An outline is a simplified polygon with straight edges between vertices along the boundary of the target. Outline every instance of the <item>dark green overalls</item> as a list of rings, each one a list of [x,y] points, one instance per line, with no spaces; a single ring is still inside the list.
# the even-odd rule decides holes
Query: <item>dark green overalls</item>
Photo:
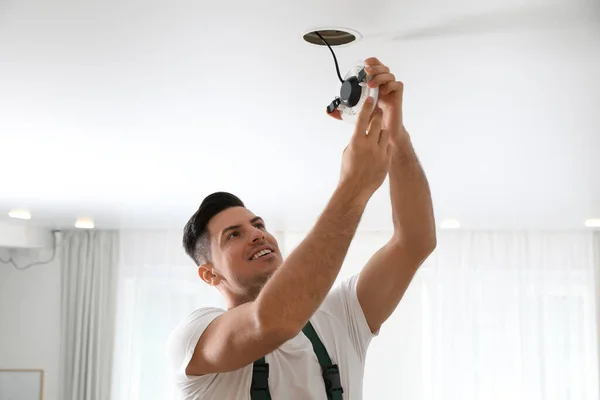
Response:
[[[324,381],[324,386],[328,400],[342,400],[343,389],[341,385],[340,375],[338,366],[333,364],[324,346],[310,322],[303,328],[303,332],[311,342],[315,353],[322,369],[322,373]],[[251,389],[251,400],[271,400],[271,397],[268,384],[269,368],[264,357],[254,362]]]

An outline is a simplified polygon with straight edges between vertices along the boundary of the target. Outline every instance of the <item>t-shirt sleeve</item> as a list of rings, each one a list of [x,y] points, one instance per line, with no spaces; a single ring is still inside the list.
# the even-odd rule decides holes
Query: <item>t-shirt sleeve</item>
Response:
[[[346,326],[350,340],[360,358],[364,362],[371,339],[379,334],[379,330],[374,333],[372,333],[369,327],[364,313],[358,299],[356,290],[358,278],[358,273],[343,281],[330,292],[322,306],[322,310],[342,320],[342,323]]]
[[[172,373],[177,381],[184,380],[187,378],[185,371],[192,357],[199,339],[206,328],[216,317],[224,313],[223,309],[209,307],[197,310],[191,314],[174,329],[169,336],[166,347],[167,351],[167,356]]]

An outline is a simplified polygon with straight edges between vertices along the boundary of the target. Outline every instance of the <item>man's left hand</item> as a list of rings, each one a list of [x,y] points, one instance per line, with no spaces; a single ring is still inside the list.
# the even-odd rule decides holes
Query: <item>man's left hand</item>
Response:
[[[392,141],[394,142],[406,134],[403,119],[402,104],[403,106],[403,92],[404,86],[402,82],[396,80],[395,76],[391,73],[389,68],[376,58],[372,57],[365,60],[365,71],[369,77],[368,86],[372,88],[379,87],[379,93],[377,103],[377,107],[381,108],[383,112],[383,127],[390,131]],[[339,111],[335,109],[335,112],[329,115],[335,118],[340,119]]]
[[[404,132],[403,113],[402,109],[403,103],[403,92],[404,86],[401,81],[397,81],[394,75],[387,66],[380,62],[376,57],[365,59],[366,66],[365,70],[370,78],[367,85],[372,88],[379,87],[379,94],[377,104],[383,111],[383,123],[384,129],[389,129],[393,137]]]

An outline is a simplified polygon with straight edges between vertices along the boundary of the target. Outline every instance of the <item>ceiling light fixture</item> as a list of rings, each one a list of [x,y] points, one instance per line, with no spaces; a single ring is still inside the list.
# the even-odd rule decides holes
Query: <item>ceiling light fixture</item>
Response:
[[[8,213],[9,217],[16,219],[29,220],[31,219],[31,214],[29,211],[21,209],[14,209],[16,210],[12,210]]]
[[[95,226],[94,221],[90,218],[80,218],[76,220],[75,226],[76,228],[85,229],[93,229]]]
[[[460,221],[455,219],[445,219],[447,220],[443,220],[440,224],[440,227],[443,229],[456,229],[460,228]]]
[[[589,219],[585,221],[585,225],[586,227],[595,228],[600,228],[600,219]]]

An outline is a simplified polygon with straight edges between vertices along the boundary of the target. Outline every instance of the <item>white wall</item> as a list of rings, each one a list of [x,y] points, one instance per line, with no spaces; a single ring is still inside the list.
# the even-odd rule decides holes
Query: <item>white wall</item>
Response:
[[[59,349],[60,343],[60,286],[59,259],[58,254],[52,263],[33,267],[23,271],[16,270],[12,265],[0,263],[0,369],[44,369],[44,400],[58,400]],[[47,260],[51,255],[51,250],[19,250],[18,263],[23,264],[37,260]],[[9,254],[5,248],[0,248],[0,259],[6,260]]]

